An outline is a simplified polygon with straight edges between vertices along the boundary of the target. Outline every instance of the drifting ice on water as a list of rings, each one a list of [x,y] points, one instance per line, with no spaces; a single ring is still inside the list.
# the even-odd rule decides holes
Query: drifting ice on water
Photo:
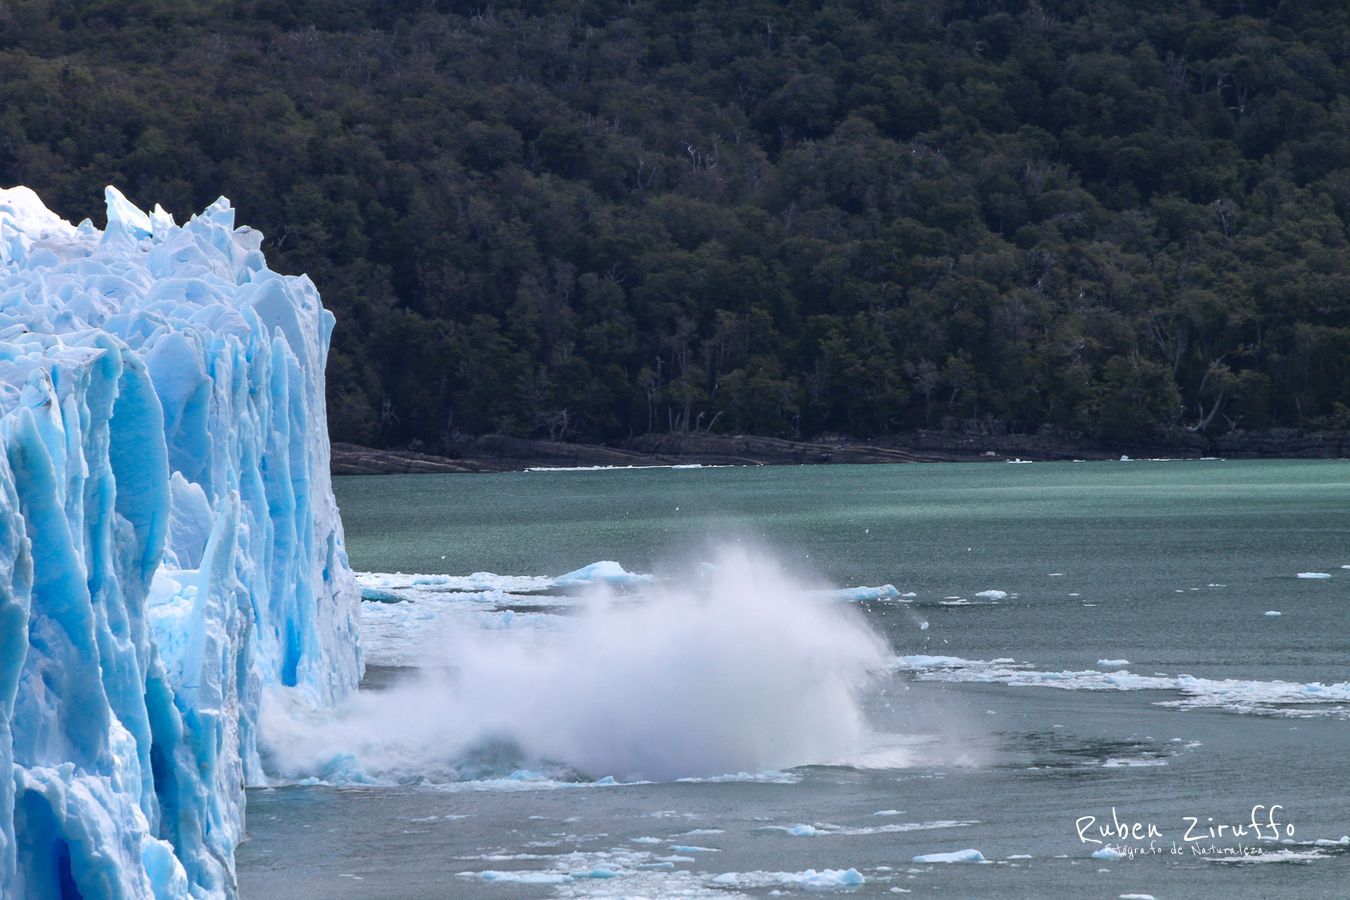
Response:
[[[233,895],[235,847],[242,834],[243,784],[261,780],[256,728],[261,692],[270,685],[294,686],[322,705],[352,690],[360,676],[355,592],[329,478],[323,373],[333,321],[308,278],[280,276],[265,267],[259,232],[234,227],[234,212],[223,198],[181,227],[159,208],[148,216],[109,187],[107,230],[71,225],[46,209],[31,190],[0,190],[0,897],[164,897]]]

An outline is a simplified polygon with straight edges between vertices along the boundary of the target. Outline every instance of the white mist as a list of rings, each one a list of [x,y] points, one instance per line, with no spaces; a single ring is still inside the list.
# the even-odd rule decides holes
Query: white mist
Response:
[[[771,770],[841,759],[861,751],[868,733],[860,696],[888,664],[887,645],[855,611],[843,605],[822,602],[765,555],[730,550],[693,585],[647,585],[638,599],[599,594],[579,615],[559,618],[557,628],[484,633],[473,628],[452,633],[423,676],[382,692],[363,693],[341,717],[321,720],[270,702],[263,733],[271,764],[284,777],[321,773],[349,753],[362,772],[381,778],[449,773],[485,745],[512,746],[527,763],[560,763],[586,776],[657,780]]]

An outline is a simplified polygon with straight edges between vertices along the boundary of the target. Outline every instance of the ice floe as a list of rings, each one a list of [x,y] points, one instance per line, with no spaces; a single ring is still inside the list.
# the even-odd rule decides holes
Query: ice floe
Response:
[[[970,827],[978,823],[973,821],[951,820],[935,820],[921,822],[897,823],[875,826],[846,826],[826,823],[800,824],[789,826],[763,826],[764,830],[780,831],[793,836],[804,837],[827,836],[866,836],[882,834],[894,834],[918,831],[935,830]]]
[[[823,596],[833,600],[852,602],[891,600],[903,600],[915,596],[911,594],[902,594],[893,584],[887,584],[874,587],[866,586],[837,589],[823,592]]]
[[[984,855],[978,850],[971,848],[956,851],[928,853],[914,856],[911,861],[917,863],[975,863],[986,862]]]
[[[912,655],[897,657],[894,666],[920,680],[946,682],[997,683],[1020,687],[1032,686],[1074,690],[1107,691],[1170,691],[1182,694],[1180,699],[1156,701],[1156,705],[1180,708],[1214,708],[1233,712],[1292,717],[1315,717],[1350,718],[1350,682],[1333,683],[1201,678],[1187,674],[1169,675],[1161,674],[1141,675],[1122,670],[1106,672],[1095,670],[1063,671],[1042,671],[1012,659],[970,660],[947,656]]]
[[[635,573],[626,570],[616,561],[604,560],[587,565],[581,568],[557,577],[554,581],[555,586],[565,588],[599,584],[612,585],[626,585],[650,582],[655,580],[655,576],[649,574]]]
[[[1272,863],[1286,863],[1305,864],[1328,858],[1330,854],[1318,849],[1299,850],[1293,849],[1281,849],[1225,856],[1208,856],[1204,857],[1207,862],[1238,865]]]
[[[855,868],[843,869],[809,869],[799,872],[772,872],[762,871],[722,873],[711,878],[710,883],[715,885],[750,889],[770,887],[776,885],[796,886],[809,891],[856,888],[866,883],[865,877]]]
[[[526,871],[506,871],[489,870],[478,872],[461,872],[461,876],[475,877],[487,882],[524,884],[531,885],[555,885],[564,883],[571,880],[571,876],[561,873]]]

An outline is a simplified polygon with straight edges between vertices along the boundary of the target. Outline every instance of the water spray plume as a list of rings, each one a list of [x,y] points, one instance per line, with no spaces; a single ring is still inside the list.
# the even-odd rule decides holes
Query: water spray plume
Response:
[[[273,702],[266,729],[271,762],[281,775],[319,774],[346,758],[377,778],[449,772],[482,755],[482,747],[515,748],[519,764],[558,763],[585,777],[656,780],[781,769],[843,758],[860,750],[869,733],[860,698],[888,663],[888,646],[852,608],[822,602],[766,555],[733,549],[704,571],[699,583],[650,585],[638,598],[599,594],[578,616],[562,619],[556,629],[521,629],[487,635],[473,628],[452,632],[431,666],[450,667],[378,694],[364,695],[337,720],[308,722]]]

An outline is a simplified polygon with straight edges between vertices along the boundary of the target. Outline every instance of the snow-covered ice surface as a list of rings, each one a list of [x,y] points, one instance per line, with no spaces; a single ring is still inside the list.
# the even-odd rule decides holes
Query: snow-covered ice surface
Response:
[[[258,231],[235,226],[234,211],[223,198],[180,227],[159,207],[147,215],[109,187],[107,229],[67,223],[23,187],[0,191],[0,709],[0,897],[171,897],[233,894],[234,850],[242,835],[243,785],[262,781],[257,717],[264,691],[291,690],[320,707],[346,695],[360,679],[355,592],[330,482],[323,375],[333,321],[308,278],[277,275],[266,267]]]

